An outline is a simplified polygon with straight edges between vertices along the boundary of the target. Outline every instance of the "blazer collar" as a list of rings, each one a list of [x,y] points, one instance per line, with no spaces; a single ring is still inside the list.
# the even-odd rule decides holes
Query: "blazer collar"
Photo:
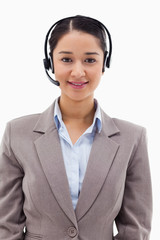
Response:
[[[41,113],[39,118],[33,130],[35,132],[44,133],[52,129],[52,130],[56,128],[56,126],[54,120],[54,112],[55,100],[52,105],[51,105],[42,113]]]
[[[54,121],[54,112],[55,100],[52,105],[47,108],[40,116],[33,130],[35,132],[39,132],[44,133],[51,129],[55,129],[56,127],[56,125]],[[116,125],[115,124],[111,117],[109,117],[101,108],[102,120],[102,125],[103,131],[105,134],[105,135],[109,137],[120,132]]]
[[[119,131],[113,120],[106,114],[101,109],[102,117],[102,131],[96,134],[91,151],[83,184],[79,199],[77,205],[75,212],[72,205],[72,203],[69,188],[69,186],[64,163],[60,143],[56,126],[54,122],[54,102],[48,109],[41,114],[35,126],[33,131],[39,133],[41,137],[38,137],[34,143],[43,169],[49,184],[56,199],[62,209],[71,221],[77,226],[77,222],[85,215],[95,200],[98,195],[107,176],[113,161],[114,157],[118,150],[119,146],[117,143],[110,139],[110,137],[120,132]],[[52,215],[52,209],[51,212]]]
[[[109,117],[101,108],[102,118],[102,129],[104,133],[107,137],[110,137],[114,135],[119,133],[120,131],[116,125],[111,117]]]

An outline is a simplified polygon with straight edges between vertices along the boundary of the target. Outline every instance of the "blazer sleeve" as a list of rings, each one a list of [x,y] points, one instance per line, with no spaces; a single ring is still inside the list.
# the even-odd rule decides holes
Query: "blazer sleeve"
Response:
[[[137,145],[136,149],[133,154],[128,166],[126,180],[124,195],[122,206],[120,211],[115,221],[117,226],[118,233],[114,239],[117,240],[149,240],[150,230],[151,230],[152,208],[152,192],[150,171],[148,155],[147,146],[146,135],[146,131],[143,127],[142,133]]]
[[[17,160],[11,148],[10,132],[10,124],[8,123],[3,137],[0,149],[0,239],[7,240],[23,240],[23,231],[25,224],[25,216],[23,212],[23,200],[24,202],[22,187],[23,174],[23,170]]]

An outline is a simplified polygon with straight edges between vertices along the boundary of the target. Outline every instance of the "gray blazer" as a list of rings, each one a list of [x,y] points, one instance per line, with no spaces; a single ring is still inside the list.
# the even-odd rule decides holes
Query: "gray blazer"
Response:
[[[151,227],[152,205],[152,197],[150,173],[145,134],[145,129],[141,127],[125,121],[111,118],[102,111],[102,121],[103,127],[101,133],[97,133],[94,140],[82,188],[75,211],[73,208],[59,139],[56,127],[53,120],[54,103],[45,112],[16,119],[8,123],[5,132],[1,145],[0,156],[0,240],[31,240],[35,239],[40,240],[136,240],[148,240]],[[118,234],[113,237],[113,222],[116,222],[118,229]],[[23,234],[24,225],[26,228],[26,234]]]

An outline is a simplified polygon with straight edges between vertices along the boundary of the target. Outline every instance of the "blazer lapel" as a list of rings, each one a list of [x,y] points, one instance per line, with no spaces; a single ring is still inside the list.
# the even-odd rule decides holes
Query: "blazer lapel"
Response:
[[[43,134],[35,141],[35,145],[40,161],[46,177],[54,195],[58,202],[60,206],[71,221],[76,225],[77,225],[77,223],[75,213],[73,208],[70,194],[68,181],[65,169],[65,167],[61,150],[61,146],[59,140],[58,133],[53,119],[54,113],[53,114],[54,105],[52,105],[49,109],[42,114],[39,120],[34,129],[34,132],[37,132]]]
[[[119,145],[110,139],[109,137],[119,132],[118,128],[115,125],[112,119],[109,117],[102,111],[102,124],[103,124],[101,133],[97,133],[94,140],[90,155],[86,172],[83,183],[82,188],[77,205],[75,212],[76,212],[77,221],[79,221],[85,214],[89,209],[94,202],[101,189],[104,182],[107,176],[115,156],[118,150],[119,146]]]

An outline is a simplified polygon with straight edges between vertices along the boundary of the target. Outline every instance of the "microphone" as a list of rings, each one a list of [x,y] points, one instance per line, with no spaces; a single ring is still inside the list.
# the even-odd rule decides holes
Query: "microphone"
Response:
[[[60,83],[52,78],[51,77],[48,73],[48,72],[45,68],[45,71],[49,80],[54,84],[57,86],[60,86]]]

